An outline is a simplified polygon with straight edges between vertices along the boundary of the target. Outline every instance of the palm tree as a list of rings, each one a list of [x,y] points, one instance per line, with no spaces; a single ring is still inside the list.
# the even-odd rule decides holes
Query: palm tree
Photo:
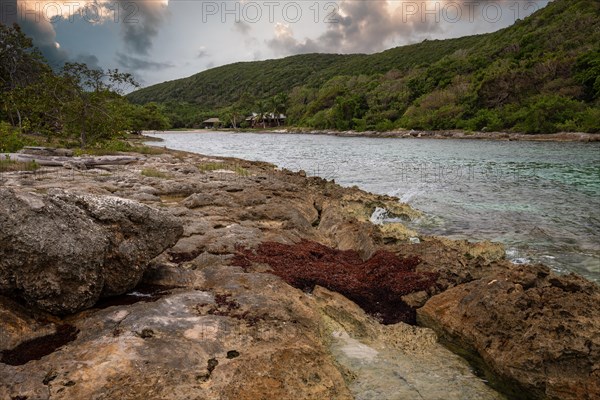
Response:
[[[286,93],[279,93],[270,99],[270,103],[272,110],[273,115],[277,122],[277,125],[280,126],[280,118],[281,114],[285,114],[287,108],[288,96]]]
[[[278,95],[278,99],[279,98],[277,111],[278,115],[285,115],[287,112],[287,108],[289,100],[289,97],[287,93],[281,93]]]
[[[263,125],[263,129],[266,129],[266,115],[268,107],[268,104],[263,100],[261,100],[256,103],[257,108],[257,115],[256,117],[258,121],[262,120]]]

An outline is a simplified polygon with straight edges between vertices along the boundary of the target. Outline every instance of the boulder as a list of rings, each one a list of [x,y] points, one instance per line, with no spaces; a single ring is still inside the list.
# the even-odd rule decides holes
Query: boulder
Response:
[[[418,312],[418,319],[421,324],[434,329],[451,344],[460,348],[462,354],[469,354],[472,362],[483,364],[493,382],[516,399],[600,399],[600,287],[577,276],[557,276],[544,267],[520,266],[497,276],[479,279],[453,288],[431,298]]]
[[[76,194],[52,189],[47,195],[26,192],[25,190],[1,188],[0,196],[0,294],[21,300],[37,308],[57,315],[72,313],[91,306],[102,296],[122,294],[134,288],[141,278],[149,261],[174,244],[183,232],[182,224],[174,217],[136,202],[115,197]]]

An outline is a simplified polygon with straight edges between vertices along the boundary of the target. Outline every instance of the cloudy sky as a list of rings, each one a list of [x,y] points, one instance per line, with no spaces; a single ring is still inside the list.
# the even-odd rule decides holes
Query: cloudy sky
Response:
[[[524,1],[508,0],[346,0],[327,1],[307,0],[288,1],[214,0],[0,0],[0,23],[18,22],[53,65],[59,65],[66,60],[82,61],[94,66],[131,71],[144,86],[191,75],[206,69],[234,62],[277,58],[293,54],[316,52],[341,53],[371,53],[428,39],[440,39],[494,31],[505,27],[547,5],[549,0]]]

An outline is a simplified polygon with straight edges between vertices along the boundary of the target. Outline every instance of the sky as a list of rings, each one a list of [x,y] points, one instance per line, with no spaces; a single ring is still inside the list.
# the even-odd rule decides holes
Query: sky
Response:
[[[186,77],[210,68],[235,62],[271,59],[295,54],[319,52],[334,53],[373,53],[408,44],[489,32],[504,28],[546,6],[550,0],[338,0],[332,1],[304,0],[290,1],[214,0],[0,0],[0,23],[19,23],[52,65],[57,67],[66,61],[84,62],[91,66],[131,72],[143,86]]]

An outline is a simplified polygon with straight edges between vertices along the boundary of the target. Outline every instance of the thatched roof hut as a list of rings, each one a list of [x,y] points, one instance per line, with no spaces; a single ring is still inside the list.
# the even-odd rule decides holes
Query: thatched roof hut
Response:
[[[206,128],[215,128],[220,126],[221,124],[221,120],[218,118],[210,118],[202,122],[203,127]]]

